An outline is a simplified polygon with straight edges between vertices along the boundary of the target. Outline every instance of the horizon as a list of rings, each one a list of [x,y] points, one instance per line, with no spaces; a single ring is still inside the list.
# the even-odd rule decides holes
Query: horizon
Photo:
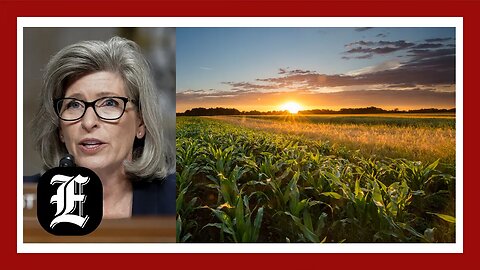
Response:
[[[456,50],[455,27],[366,27],[350,28],[346,27],[276,28],[231,28],[177,28],[177,75],[176,108],[177,114],[196,107],[234,107],[241,111],[277,111],[288,103],[296,102],[299,111],[319,109],[336,110],[347,107],[380,107],[386,110],[415,110],[425,108],[438,108],[447,109],[455,107],[455,66]]]
[[[399,113],[403,113],[411,111],[431,110],[446,111],[450,111],[455,110],[456,112],[456,107],[446,108],[436,108],[432,107],[428,108],[412,109],[401,109],[397,108],[391,109],[387,109],[379,107],[371,106],[365,107],[340,108],[336,110],[326,109],[322,109],[316,108],[318,109],[299,110],[295,113],[289,113],[292,114],[300,114],[303,112],[313,111],[336,112],[341,112],[341,110],[357,110],[373,108],[374,109],[379,109],[391,113],[397,112]],[[183,114],[189,111],[201,109],[208,110],[222,109],[223,110],[236,110],[242,113],[249,113],[257,111],[261,113],[279,113],[283,112],[288,113],[289,109],[279,110],[262,111],[256,110],[240,110],[236,108],[232,107],[194,107],[196,108],[191,108],[184,111],[178,112],[177,110],[176,114]]]

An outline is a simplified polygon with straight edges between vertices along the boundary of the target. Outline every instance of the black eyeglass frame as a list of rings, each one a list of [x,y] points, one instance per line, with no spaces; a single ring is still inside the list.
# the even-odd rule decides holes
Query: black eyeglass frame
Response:
[[[103,120],[111,120],[111,121],[120,119],[123,115],[125,111],[126,107],[126,106],[129,101],[135,104],[135,100],[129,99],[128,97],[112,96],[108,96],[106,97],[102,97],[90,102],[75,98],[61,98],[55,99],[53,100],[54,104],[53,104],[55,112],[60,119],[64,121],[76,121],[82,118],[85,114],[88,108],[91,107],[94,111],[97,117],[98,117]],[[96,102],[103,99],[107,99],[108,98],[117,98],[122,100],[124,105],[123,108],[122,112],[119,117],[115,118],[105,118],[100,116],[96,110],[95,105]],[[65,119],[60,116],[60,112],[58,106],[59,102],[65,100],[75,100],[84,104],[85,108],[83,114],[79,117],[75,119]]]

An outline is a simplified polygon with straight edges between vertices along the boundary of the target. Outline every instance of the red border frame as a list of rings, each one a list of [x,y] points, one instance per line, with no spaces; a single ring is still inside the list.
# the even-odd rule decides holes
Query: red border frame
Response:
[[[3,126],[7,132],[3,132],[4,168],[8,168],[3,176],[1,206],[2,258],[14,263],[16,268],[34,268],[45,262],[47,267],[53,264],[71,269],[77,269],[102,265],[114,267],[171,267],[170,263],[183,267],[200,267],[239,268],[247,265],[276,267],[275,264],[281,263],[283,267],[299,267],[317,265],[321,267],[370,267],[374,265],[390,269],[451,267],[472,262],[476,264],[474,247],[479,237],[475,229],[477,219],[475,193],[479,185],[474,173],[475,159],[479,144],[475,142],[475,131],[474,127],[477,90],[476,74],[479,57],[475,52],[477,48],[480,2],[474,1],[426,1],[422,0],[412,1],[325,1],[321,2],[301,1],[164,1],[67,1],[0,1],[0,20],[3,26],[1,47],[2,57],[2,99],[4,103],[0,107]],[[16,17],[57,16],[63,17],[76,16],[123,16],[127,17],[196,16],[227,17],[235,16],[290,17],[335,17],[388,17],[392,16],[451,17],[464,17],[464,67],[463,71],[464,87],[464,129],[464,160],[463,177],[464,191],[463,199],[464,207],[464,254],[221,254],[83,254],[16,254],[16,162],[17,150],[12,142],[16,140]],[[82,265],[86,261],[90,265]]]

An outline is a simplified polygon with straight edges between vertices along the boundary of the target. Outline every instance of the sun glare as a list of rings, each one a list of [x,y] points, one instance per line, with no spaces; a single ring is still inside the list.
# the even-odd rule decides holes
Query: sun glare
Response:
[[[302,109],[301,105],[295,102],[288,102],[282,105],[281,106],[281,110],[286,110],[293,114],[299,113],[297,112]]]

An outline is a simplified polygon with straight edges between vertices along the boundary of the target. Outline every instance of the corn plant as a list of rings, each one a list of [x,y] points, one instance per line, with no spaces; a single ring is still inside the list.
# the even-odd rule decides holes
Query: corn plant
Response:
[[[178,241],[239,242],[402,242],[455,242],[455,176],[449,173],[454,166],[446,166],[439,160],[433,162],[386,157],[372,154],[366,157],[358,150],[300,136],[250,129],[217,120],[182,117],[177,122],[177,219]]]
[[[223,205],[215,209],[210,209],[220,222],[207,224],[205,227],[209,227],[211,226],[220,229],[220,238],[223,242],[226,233],[231,238],[233,242],[256,242],[259,236],[263,215],[264,208],[260,206],[254,219],[253,218],[253,211],[250,210],[249,203],[249,196],[243,196],[243,199],[239,198],[236,205],[233,209],[229,206]],[[233,210],[234,211],[224,211],[224,209]],[[229,216],[229,212],[233,212],[233,214]]]

